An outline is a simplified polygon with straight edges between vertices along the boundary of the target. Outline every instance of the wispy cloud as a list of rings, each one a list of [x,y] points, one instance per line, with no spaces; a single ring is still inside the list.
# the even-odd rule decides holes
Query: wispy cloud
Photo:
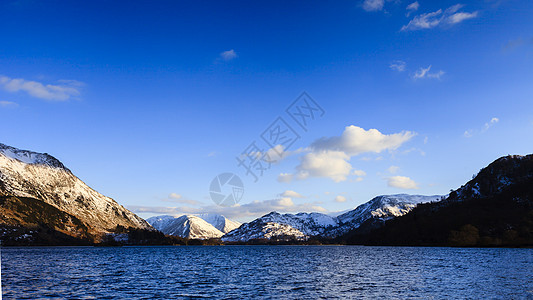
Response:
[[[174,193],[170,193],[167,198],[161,199],[162,201],[167,202],[180,203],[185,204],[196,205],[200,205],[203,203],[198,201],[184,198],[181,194]]]
[[[456,4],[443,11],[442,9],[433,12],[425,13],[416,16],[406,25],[401,28],[401,31],[409,31],[427,29],[436,28],[434,27],[446,25],[450,26],[458,24],[466,20],[478,17],[478,11],[470,12],[460,12],[459,10],[465,6],[461,4]]]
[[[236,219],[240,220],[260,217],[270,212],[275,211],[282,213],[307,212],[327,212],[328,210],[320,206],[318,202],[294,203],[291,197],[282,197],[277,199],[259,200],[244,204],[230,207],[223,207],[214,205],[198,206],[178,206],[174,207],[154,206],[127,206],[131,211],[135,213],[166,214],[175,215],[209,213],[214,213],[223,215],[231,219]]]
[[[526,45],[530,45],[529,46],[533,45],[533,37],[527,38],[526,38],[519,37],[514,39],[510,40],[502,46],[502,52],[504,53],[508,53],[513,51]]]
[[[8,101],[0,101],[0,107],[13,108],[18,106],[18,104],[14,102]]]
[[[306,197],[297,192],[291,190],[287,190],[280,194],[280,196],[284,197],[297,198],[304,198]]]
[[[391,173],[389,174],[394,174],[398,172],[400,168],[397,166],[393,166],[395,165],[391,166],[387,169],[387,172]]]
[[[407,12],[406,15],[408,18],[410,14],[418,10],[419,9],[419,5],[418,1],[415,1],[407,6],[406,8]]]
[[[404,189],[418,189],[418,185],[415,181],[408,177],[404,176],[392,176],[387,179],[388,181],[388,186],[391,187],[399,188]]]
[[[446,73],[444,71],[440,70],[436,72],[430,72],[432,66],[430,65],[426,68],[420,68],[413,74],[412,78],[416,80],[417,79],[422,79],[426,78],[435,79],[439,79],[440,81],[441,77]]]
[[[220,58],[224,60],[225,61],[229,61],[234,59],[238,57],[237,53],[233,50],[235,49],[230,49],[232,50],[223,51],[225,52],[220,53]]]
[[[353,174],[357,176],[363,177],[367,175],[365,171],[361,170],[355,170],[354,169]]]
[[[385,0],[364,0],[364,1],[362,5],[363,9],[367,11],[379,11],[383,10],[384,6]]]
[[[0,89],[11,93],[24,92],[33,97],[49,100],[65,101],[80,95],[80,89],[84,84],[75,80],[60,80],[55,84],[44,84],[40,82],[27,80],[20,78],[11,78],[6,76],[0,75]]]
[[[470,129],[466,130],[463,134],[464,137],[469,138],[473,136],[478,133],[483,133],[487,131],[497,123],[499,122],[499,118],[495,117],[492,117],[490,121],[485,123],[483,127],[479,130],[474,129]]]
[[[339,195],[335,197],[334,200],[335,202],[342,203],[347,201],[346,197],[342,196],[343,195]]]
[[[397,61],[393,61],[389,66],[390,69],[400,72],[402,72],[406,70],[406,62],[399,60],[395,60]]]

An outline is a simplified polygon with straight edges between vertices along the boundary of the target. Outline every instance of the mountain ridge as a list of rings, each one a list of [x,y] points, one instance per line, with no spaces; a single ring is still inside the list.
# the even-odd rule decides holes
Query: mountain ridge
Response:
[[[197,239],[205,239],[220,238],[225,234],[241,225],[240,223],[228,219],[221,215],[205,213],[194,215],[195,214],[177,216],[177,217],[169,215],[155,216],[147,219],[148,223],[165,234],[186,238]]]
[[[77,177],[56,158],[48,154],[18,149],[0,143],[0,196],[24,199],[35,199],[43,202],[79,219],[88,229],[89,233],[96,238],[114,230],[118,226],[129,228],[153,230],[151,226],[144,220],[128,210],[114,200],[99,193],[87,185]]]
[[[426,246],[494,247],[533,247],[533,154],[524,156],[506,156],[497,159],[483,169],[470,181],[450,193],[448,197],[439,202],[419,205],[408,214],[388,221],[378,228],[355,229],[339,239],[349,244],[379,245]]]
[[[314,212],[310,213],[282,214],[276,212],[272,212],[243,225],[223,236],[221,240],[229,242],[245,242],[255,239],[285,239],[306,240],[312,237],[334,238],[348,232],[353,229],[358,227],[365,221],[372,218],[384,221],[391,218],[406,214],[420,203],[440,200],[443,196],[438,195],[430,196],[399,194],[393,195],[381,195],[373,198],[369,201],[360,205],[354,209],[334,217],[325,214]]]

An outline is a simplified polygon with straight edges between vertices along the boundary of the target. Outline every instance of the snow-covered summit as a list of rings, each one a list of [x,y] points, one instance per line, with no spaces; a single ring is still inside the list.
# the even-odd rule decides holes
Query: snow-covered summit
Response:
[[[28,164],[41,165],[45,165],[56,168],[60,168],[69,171],[59,160],[52,156],[46,153],[39,153],[27,150],[23,150],[16,148],[0,143],[0,154],[2,154],[6,157],[12,159]]]
[[[339,236],[359,227],[365,221],[372,218],[382,220],[386,220],[406,214],[414,208],[417,204],[441,200],[442,196],[438,195],[430,196],[399,194],[395,195],[386,195],[378,196],[354,209],[339,215],[336,217],[320,213],[281,214],[276,212],[272,212],[253,221],[242,225],[237,229],[230,232],[223,236],[222,240],[227,241],[248,241],[254,239],[293,239],[304,240],[312,236],[334,237]]]
[[[148,218],[147,221],[149,223],[155,228],[168,235],[174,235],[186,238],[205,239],[214,238],[218,238],[222,236],[226,233],[240,226],[241,224],[235,221],[230,220],[221,215],[215,214],[200,214],[196,215],[184,215],[177,217],[166,215]]]
[[[439,201],[444,197],[440,195],[425,196],[420,195],[396,194],[394,195],[381,195],[376,197],[365,203],[360,205],[353,210],[337,216],[337,220],[340,225],[329,235],[337,236],[346,233],[351,230],[359,227],[365,221],[372,218],[386,220],[404,215],[409,212],[419,204],[424,203]]]
[[[321,213],[309,213],[287,214],[281,214],[277,212],[272,212],[249,223],[244,224],[237,229],[230,232],[223,237],[223,241],[247,241],[253,239],[269,239],[273,238],[280,239],[290,239],[295,238],[301,240],[313,236],[321,235],[327,230],[336,226],[337,222],[335,218]]]
[[[152,228],[148,223],[119,204],[114,200],[99,193],[88,186],[78,178],[57,159],[45,153],[37,153],[0,144],[0,195],[33,198],[42,201],[78,218],[83,222],[95,233],[101,233],[110,231],[119,226],[147,229]]]

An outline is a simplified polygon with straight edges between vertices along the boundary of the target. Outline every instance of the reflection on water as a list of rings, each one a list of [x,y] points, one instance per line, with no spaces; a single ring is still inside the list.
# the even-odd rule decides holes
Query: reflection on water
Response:
[[[4,299],[69,298],[95,299],[168,298],[186,297],[211,298],[357,298],[365,297],[414,298],[533,298],[533,249],[474,249],[340,246],[184,246],[178,247],[121,247],[117,248],[67,247],[2,248],[2,290]]]

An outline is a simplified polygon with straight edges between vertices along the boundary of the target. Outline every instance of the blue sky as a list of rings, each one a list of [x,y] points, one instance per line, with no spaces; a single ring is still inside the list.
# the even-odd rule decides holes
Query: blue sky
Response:
[[[533,153],[533,3],[529,1],[380,1],[292,2],[280,1],[258,2],[92,1],[88,3],[19,0],[0,3],[0,119],[3,125],[0,142],[16,147],[49,153],[60,159],[85,183],[145,217],[165,213],[219,212],[243,222],[275,209],[283,212],[306,211],[332,212],[350,209],[380,194],[404,193],[419,194],[444,194],[466,182],[475,172],[502,155]],[[305,90],[324,110],[324,116],[314,119],[282,158],[257,180],[247,175],[235,159],[278,117],[288,118],[284,110]],[[209,199],[209,183],[222,172],[233,172],[244,180],[245,193],[238,207],[219,208]]]

